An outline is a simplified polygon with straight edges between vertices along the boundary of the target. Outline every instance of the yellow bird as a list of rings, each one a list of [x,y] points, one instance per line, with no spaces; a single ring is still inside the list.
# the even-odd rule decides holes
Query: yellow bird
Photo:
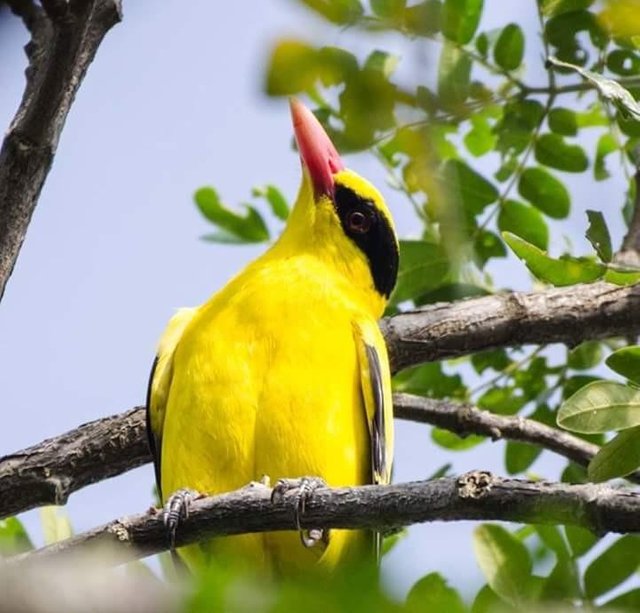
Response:
[[[333,487],[389,482],[393,455],[393,426],[390,375],[386,348],[377,324],[396,281],[399,252],[392,218],[380,193],[366,180],[346,169],[322,125],[302,103],[292,99],[291,114],[303,171],[302,185],[287,224],[279,240],[200,307],[178,310],[162,336],[149,383],[147,420],[158,485],[165,503],[188,504],[185,488],[209,495],[234,490],[267,475],[272,481],[317,476]],[[181,548],[179,554],[193,570],[212,556],[232,556],[248,565],[276,575],[314,567],[332,569],[350,559],[374,555],[372,533],[363,531],[334,530],[301,536],[293,531],[216,538],[207,543]]]

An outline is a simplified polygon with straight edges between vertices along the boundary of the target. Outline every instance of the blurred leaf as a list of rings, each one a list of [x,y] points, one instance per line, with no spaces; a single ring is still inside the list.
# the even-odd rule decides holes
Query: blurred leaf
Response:
[[[226,232],[246,242],[260,242],[268,240],[269,233],[265,223],[258,211],[250,206],[246,206],[247,214],[243,216],[229,209],[222,204],[216,191],[210,187],[204,187],[197,190],[194,197],[197,205],[202,214],[210,221]],[[215,240],[210,238],[207,240]]]
[[[444,372],[442,362],[433,362],[406,369],[393,376],[393,387],[395,391],[415,394],[440,398],[462,398],[467,391],[459,374],[451,375]]]
[[[420,295],[440,285],[445,278],[449,270],[449,260],[441,246],[426,241],[414,240],[400,240],[400,267],[395,288],[390,299],[390,303],[397,304]]]
[[[571,12],[589,7],[593,4],[594,0],[541,0],[541,6],[544,17],[550,18],[567,12]]]
[[[540,447],[535,445],[513,441],[508,441],[505,448],[505,464],[508,474],[513,475],[524,472],[529,469],[542,452],[544,450]]]
[[[467,133],[464,138],[465,145],[471,154],[477,157],[484,155],[493,150],[497,139],[495,134],[486,118],[483,114],[475,114],[470,119],[472,127]]]
[[[541,103],[536,100],[524,99],[519,99],[507,102],[502,119],[497,123],[495,130],[498,137],[497,150],[504,155],[509,153],[518,154],[523,152],[531,141],[544,115],[544,108]]]
[[[604,273],[605,269],[603,265],[588,259],[565,256],[559,259],[550,258],[546,253],[535,246],[508,232],[504,232],[503,237],[505,241],[518,257],[523,260],[531,272],[538,278],[557,286],[564,286],[591,282],[600,278]]]
[[[580,597],[581,593],[580,577],[575,564],[569,558],[563,557],[558,559],[551,572],[544,582],[539,599],[553,602],[556,606],[560,601],[574,601]]]
[[[633,97],[630,92],[617,82],[590,71],[582,69],[581,67],[565,62],[551,56],[547,61],[552,65],[557,67],[568,68],[577,72],[584,78],[595,86],[602,97],[611,102],[622,112],[628,117],[640,120],[640,105]]]
[[[432,440],[440,446],[451,451],[464,451],[475,447],[486,440],[484,437],[472,434],[462,437],[450,431],[435,427],[432,429],[431,436]]]
[[[0,521],[0,556],[9,556],[32,550],[34,548],[30,538],[21,521],[15,517],[10,517]]]
[[[474,215],[481,213],[485,207],[497,200],[499,193],[495,186],[460,159],[447,159],[443,165],[441,172],[442,183],[447,189],[451,196],[458,199],[464,210]]]
[[[279,189],[272,185],[267,185],[263,187],[253,189],[251,194],[255,197],[261,197],[266,200],[275,216],[280,220],[285,221],[288,219],[289,211],[289,206],[286,199]]]
[[[414,584],[407,597],[406,604],[406,610],[410,612],[439,613],[465,613],[467,609],[462,599],[456,590],[448,585],[445,579],[438,573],[433,572],[423,577]]]
[[[567,143],[559,134],[548,133],[540,136],[536,141],[534,150],[537,161],[547,166],[567,172],[584,172],[588,167],[588,159],[583,149],[578,145],[572,145]]]
[[[557,219],[567,218],[570,208],[570,195],[564,184],[545,169],[540,167],[532,167],[524,170],[519,180],[518,189],[520,194],[537,208],[550,217]]]
[[[485,263],[491,258],[505,257],[507,254],[505,246],[498,236],[492,232],[487,230],[481,230],[476,233],[474,244],[474,254],[479,266],[484,267]]]
[[[53,544],[71,537],[73,533],[70,521],[63,506],[52,506],[40,507],[40,520],[45,543],[47,545]]]
[[[406,0],[370,0],[371,7],[374,14],[381,18],[396,19],[400,17],[404,12],[406,5]]]
[[[572,552],[573,557],[580,557],[587,553],[599,540],[597,536],[587,529],[577,526],[568,525],[563,528],[568,542]]]
[[[614,611],[621,612],[630,611],[635,613],[640,610],[640,588],[636,588],[619,595],[608,601],[602,604],[601,608],[607,611]]]
[[[311,45],[295,40],[280,40],[271,55],[266,77],[266,90],[268,94],[274,96],[289,95],[305,91],[312,87],[316,78],[316,70],[317,52]]]
[[[499,525],[485,524],[474,529],[473,543],[476,559],[488,583],[497,594],[509,602],[516,604],[526,600],[527,588],[531,577],[532,565],[529,553],[524,545],[509,532]]]
[[[454,45],[453,43],[445,42],[441,48],[438,71],[438,94],[443,105],[447,107],[453,107],[464,102],[467,98],[469,94],[472,61],[468,54]]]
[[[548,119],[549,127],[554,133],[566,136],[576,136],[578,127],[577,118],[575,111],[566,108],[556,107],[549,112]]]
[[[477,400],[477,405],[481,408],[500,415],[515,415],[526,403],[526,399],[513,386],[503,387],[495,385],[486,390]]]
[[[599,181],[604,180],[610,177],[610,174],[606,168],[605,161],[606,156],[616,151],[617,149],[617,144],[613,136],[608,132],[600,136],[596,149],[596,155],[594,165],[594,178]]]
[[[485,585],[478,592],[473,602],[471,609],[471,613],[505,613],[508,611],[516,611],[506,605],[506,603],[493,591],[489,585]]]
[[[602,355],[602,344],[598,341],[584,341],[568,352],[567,366],[575,370],[585,370],[596,367],[600,362]]]
[[[626,286],[636,284],[640,279],[640,270],[634,269],[621,269],[614,266],[610,266],[603,277],[604,280],[610,283],[622,286]]]
[[[454,42],[464,44],[470,42],[477,29],[483,9],[483,0],[444,0],[444,5],[442,11],[442,31],[445,37]]]
[[[602,447],[589,463],[588,470],[589,479],[594,482],[600,482],[619,477],[624,477],[636,470],[640,465],[640,426],[621,431],[610,441]]]
[[[614,352],[607,357],[605,362],[610,369],[635,383],[640,385],[640,346],[635,345],[622,348]]]
[[[503,28],[497,40],[494,50],[494,58],[496,63],[505,70],[512,71],[518,68],[522,61],[524,54],[524,46],[525,42],[524,35],[520,27],[516,23],[511,23]]]
[[[542,249],[546,249],[548,245],[549,234],[547,226],[543,219],[541,214],[537,209],[516,201],[508,200],[501,205],[497,223],[498,227],[501,232],[508,231],[524,239],[528,242]]]
[[[476,353],[471,356],[471,362],[477,374],[483,374],[486,370],[491,368],[497,372],[500,372],[513,363],[511,359],[509,358],[505,349],[499,348],[500,349],[489,350]]]
[[[592,562],[587,568],[584,574],[585,591],[587,598],[593,599],[604,594],[619,585],[629,577],[634,574],[640,565],[640,539],[634,535],[627,535],[620,538]]]
[[[441,17],[442,5],[441,0],[424,0],[417,4],[406,8],[404,19],[404,26],[410,34],[425,36],[431,36],[439,32],[441,24]]]
[[[617,383],[608,381],[596,381],[583,387],[562,404],[558,412],[557,421],[558,425],[568,430],[583,433],[596,433],[622,430],[640,425],[640,390]]]
[[[603,262],[610,262],[613,254],[612,250],[610,234],[603,215],[600,211],[588,210],[586,211],[589,222],[589,226],[586,233],[586,237],[594,248]]]
[[[307,6],[329,21],[336,24],[343,25],[349,24],[358,20],[363,15],[364,10],[359,0],[298,0]]]
[[[628,49],[614,49],[607,55],[607,68],[612,72],[621,76],[634,76],[640,73],[640,58],[637,53]],[[639,30],[636,34],[640,34]]]
[[[600,14],[600,20],[611,35],[615,37],[626,37],[633,38],[640,35],[640,14],[638,10],[638,0],[606,0],[604,9]]]
[[[378,71],[387,79],[392,75],[396,68],[400,59],[399,56],[380,50],[375,50],[365,59],[364,69]]]
[[[536,533],[546,547],[553,551],[558,559],[569,558],[571,557],[571,553],[560,529],[556,526],[539,524],[534,526]]]

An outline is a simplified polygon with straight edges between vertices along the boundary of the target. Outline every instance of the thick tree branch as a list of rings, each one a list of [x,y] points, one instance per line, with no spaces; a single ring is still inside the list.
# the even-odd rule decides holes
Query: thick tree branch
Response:
[[[111,477],[149,462],[151,458],[147,448],[144,409],[140,407],[122,414],[93,421],[67,433],[11,455],[0,458],[0,518],[46,504],[64,504],[71,493],[88,485]],[[394,397],[395,417],[445,428],[462,436],[473,434],[488,436],[493,440],[506,439],[532,443],[559,454],[585,467],[599,448],[570,434],[522,417],[499,416],[467,405],[397,393]],[[633,474],[628,479],[640,483],[640,474]]]
[[[124,413],[90,422],[62,435],[42,442],[24,450],[0,458],[0,518],[15,514],[35,507],[50,504],[64,504],[71,493],[91,484],[120,474],[150,461],[143,409],[139,408]]]
[[[22,17],[31,34],[31,40],[26,48],[29,64],[26,73],[26,88],[19,108],[0,149],[0,300],[12,272],[43,185],[50,168],[66,118],[79,86],[105,34],[121,17],[121,0],[79,0],[71,2],[51,0],[42,3],[43,10],[27,0],[11,0],[10,6],[14,12]]]
[[[385,486],[370,486],[316,490],[306,505],[300,524],[305,528],[371,528],[387,530],[420,522],[466,520],[497,520],[527,523],[568,524],[582,526],[599,534],[640,532],[640,493],[598,485],[572,485],[499,478],[481,470],[458,477]],[[195,501],[190,508],[189,518],[179,526],[176,545],[184,545],[216,536],[295,529],[293,515],[296,504],[290,492],[282,501],[271,502],[271,489],[258,483],[234,492]],[[118,546],[121,553],[120,561],[151,555],[168,549],[168,539],[161,512],[153,508],[146,513],[119,519],[65,541],[12,559],[18,561],[48,558],[64,553],[79,552],[97,545]]]
[[[550,289],[543,292],[499,294],[451,303],[436,304],[419,310],[399,314],[381,321],[381,325],[388,347],[393,371],[396,372],[416,364],[460,356],[498,347],[509,347],[531,344],[563,343],[573,346],[584,340],[639,334],[640,330],[640,285],[624,287],[599,282],[592,284]]]

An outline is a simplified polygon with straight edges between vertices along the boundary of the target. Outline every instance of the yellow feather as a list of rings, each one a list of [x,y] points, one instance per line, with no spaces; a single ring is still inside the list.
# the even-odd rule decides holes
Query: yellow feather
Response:
[[[364,378],[370,376],[361,358],[363,341],[376,348],[383,364],[386,410],[391,411],[389,373],[384,342],[376,324],[386,302],[374,287],[367,259],[354,242],[344,234],[332,202],[326,196],[316,202],[307,173],[287,228],[277,243],[199,308],[179,312],[172,320],[160,345],[158,365],[151,389],[151,425],[162,442],[162,491],[165,498],[178,489],[186,487],[211,494],[237,489],[268,474],[272,483],[282,477],[321,476],[331,487],[372,483],[370,436],[372,411]],[[371,552],[371,535],[363,532],[332,530],[328,544],[304,549],[296,532],[269,533],[216,539],[204,545],[185,548],[180,553],[191,566],[199,566],[208,555],[232,555],[250,565],[277,573],[315,566],[331,569],[349,559]],[[344,170],[336,176],[372,202],[390,219],[380,194],[356,174]],[[393,434],[387,430],[387,455],[391,459]],[[391,414],[385,422],[392,428]]]

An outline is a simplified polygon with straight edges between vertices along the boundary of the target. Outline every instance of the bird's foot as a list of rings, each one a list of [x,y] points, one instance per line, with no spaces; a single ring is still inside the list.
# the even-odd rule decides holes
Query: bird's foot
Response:
[[[192,502],[200,498],[204,497],[204,494],[190,489],[184,488],[176,491],[168,498],[163,509],[163,520],[169,537],[171,549],[175,549],[175,545],[177,530],[180,522],[188,518],[189,514],[189,508]]]
[[[328,531],[319,528],[315,528],[304,530],[301,525],[301,518],[305,511],[306,505],[311,498],[313,494],[317,489],[327,487],[326,481],[318,477],[302,477],[294,479],[279,479],[272,491],[271,500],[274,503],[283,501],[285,496],[292,491],[295,501],[294,518],[300,537],[301,542],[305,548],[309,548],[313,547],[321,541],[328,543]]]

